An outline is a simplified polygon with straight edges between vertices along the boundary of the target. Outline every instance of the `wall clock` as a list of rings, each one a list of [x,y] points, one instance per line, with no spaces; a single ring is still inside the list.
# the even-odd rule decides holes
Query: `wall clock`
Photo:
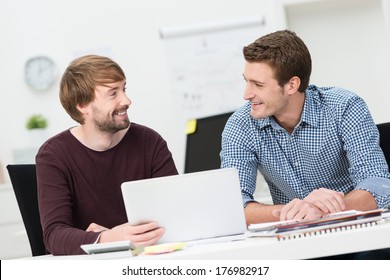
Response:
[[[37,90],[45,90],[49,88],[55,81],[57,72],[55,63],[52,59],[46,56],[36,56],[31,58],[26,62],[25,67],[25,81],[32,89]]]

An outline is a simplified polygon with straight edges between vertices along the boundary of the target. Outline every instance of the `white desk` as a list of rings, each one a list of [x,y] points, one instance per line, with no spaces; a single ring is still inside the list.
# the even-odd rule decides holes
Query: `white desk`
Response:
[[[332,233],[325,235],[307,237],[293,240],[279,241],[275,238],[249,238],[244,240],[228,242],[210,243],[187,247],[183,250],[161,255],[147,256],[140,255],[132,259],[139,260],[232,260],[236,259],[243,260],[261,260],[259,259],[274,260],[307,259],[363,251],[390,247],[390,220],[386,222],[370,227]],[[41,256],[36,258],[43,259],[115,259],[130,258],[130,253],[127,251],[92,255],[66,256]]]

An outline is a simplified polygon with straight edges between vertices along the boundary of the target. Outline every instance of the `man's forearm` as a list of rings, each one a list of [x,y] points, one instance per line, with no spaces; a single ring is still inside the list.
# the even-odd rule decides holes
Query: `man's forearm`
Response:
[[[345,196],[344,201],[345,201],[346,209],[344,210],[353,210],[366,211],[370,210],[377,209],[377,205],[375,200],[373,196],[368,191],[362,190],[353,190]]]
[[[256,223],[269,222],[278,221],[279,219],[279,215],[277,214],[278,215],[273,214],[273,210],[274,211],[280,210],[283,206],[284,205],[269,205],[263,204],[256,202],[250,202],[246,205],[245,209],[245,213],[246,221],[247,225]]]

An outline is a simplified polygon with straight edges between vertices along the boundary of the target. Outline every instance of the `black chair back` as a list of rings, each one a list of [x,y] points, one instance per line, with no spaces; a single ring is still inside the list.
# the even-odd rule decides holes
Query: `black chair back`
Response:
[[[43,237],[38,206],[37,189],[36,168],[35,164],[17,164],[13,165],[7,165],[7,168],[11,181],[16,198],[27,234],[33,256],[37,256],[46,254],[45,246],[43,241]]]
[[[386,123],[376,124],[379,131],[380,137],[380,146],[383,152],[390,170],[390,122]]]

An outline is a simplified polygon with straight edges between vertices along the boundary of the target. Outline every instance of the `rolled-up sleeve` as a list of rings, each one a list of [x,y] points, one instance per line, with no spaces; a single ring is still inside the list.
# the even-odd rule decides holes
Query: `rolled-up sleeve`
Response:
[[[390,206],[390,181],[389,179],[381,178],[368,178],[359,183],[361,184],[359,184],[356,188],[357,189],[365,190],[371,193],[376,201],[378,209],[379,208],[386,208]]]

